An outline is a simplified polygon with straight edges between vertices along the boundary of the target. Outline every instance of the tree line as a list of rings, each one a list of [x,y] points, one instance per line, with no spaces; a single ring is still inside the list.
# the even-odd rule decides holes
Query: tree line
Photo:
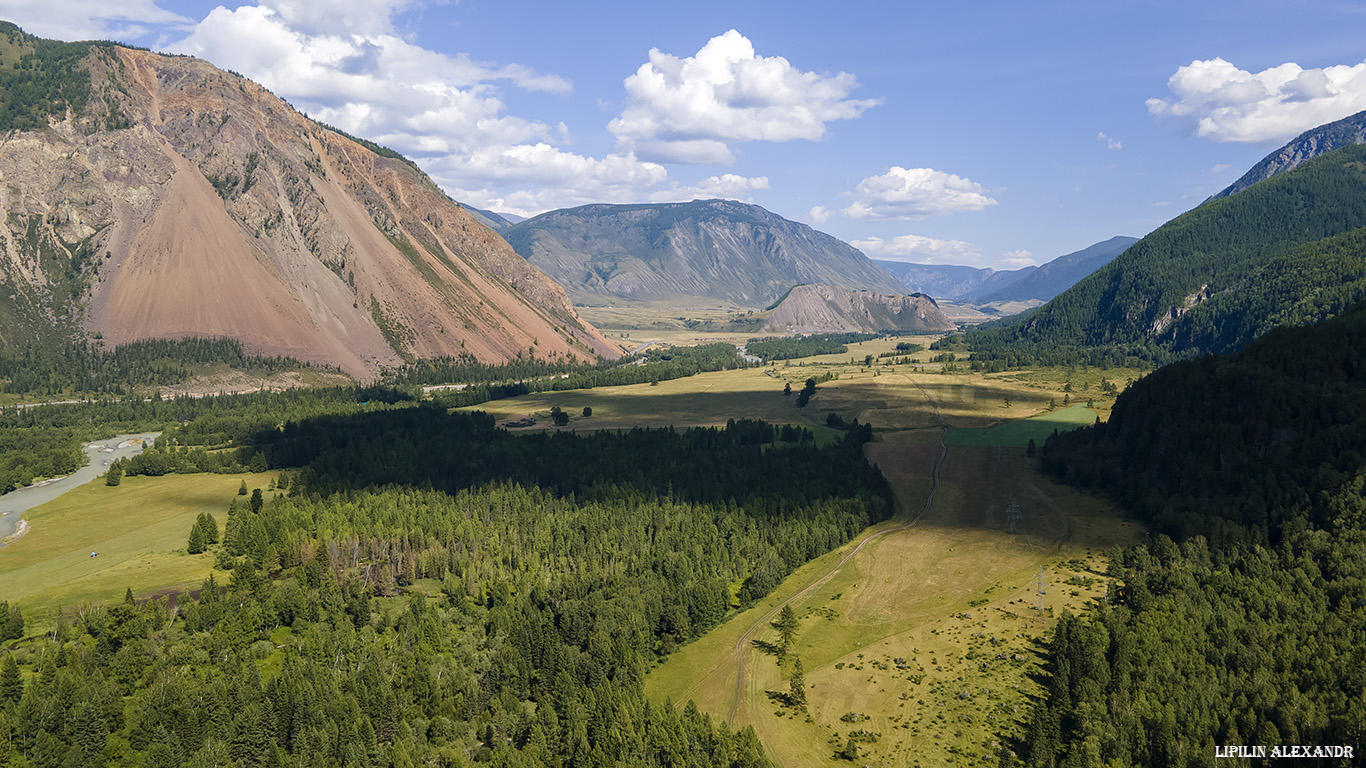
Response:
[[[73,394],[100,396],[126,396],[141,388],[178,384],[190,378],[198,368],[219,364],[262,375],[313,367],[293,358],[276,356],[268,357],[247,354],[238,341],[232,339],[194,337],[173,340],[155,339],[134,341],[107,350],[97,343],[67,340],[49,340],[44,343],[16,343],[0,346],[0,392],[38,396]]]
[[[890,514],[885,482],[860,456],[866,432],[818,449],[810,440],[778,441],[782,431],[762,422],[738,421],[725,428],[515,436],[494,428],[487,416],[402,407],[384,412],[305,419],[257,436],[253,448],[281,470],[288,491],[234,498],[219,545],[202,518],[190,532],[232,572],[226,583],[213,577],[173,607],[164,599],[99,606],[62,619],[54,631],[3,654],[21,673],[15,686],[0,672],[0,759],[17,765],[288,766],[544,765],[768,766],[752,729],[733,733],[692,706],[657,705],[644,699],[642,677],[657,660],[771,589],[788,571]]]
[[[1149,375],[1119,395],[1109,422],[1049,438],[1042,465],[1061,479],[1110,492],[1156,529],[1149,543],[1113,553],[1109,573],[1119,586],[1108,601],[1083,617],[1063,616],[1049,642],[1051,681],[1046,699],[1035,708],[1016,752],[1026,764],[1038,766],[1128,764],[1209,765],[1215,745],[1352,745],[1360,755],[1366,739],[1366,643],[1366,460],[1366,423],[1361,404],[1366,393],[1366,307],[1359,306],[1337,318],[1311,327],[1273,330],[1238,354],[1176,363]]]

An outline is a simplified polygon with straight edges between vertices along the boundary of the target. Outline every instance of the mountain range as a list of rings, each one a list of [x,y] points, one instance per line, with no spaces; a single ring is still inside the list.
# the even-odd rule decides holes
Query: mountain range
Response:
[[[686,203],[619,205],[598,204],[548,212],[500,230],[509,243],[532,264],[559,282],[578,303],[588,304],[622,300],[645,301],[718,301],[745,308],[767,307],[797,284],[815,283],[894,294],[904,291],[896,280],[853,247],[805,225],[792,222],[755,205],[726,200],[699,200]]]
[[[1000,270],[957,265],[916,264],[886,260],[875,260],[874,263],[896,277],[904,290],[929,295],[938,299],[970,303],[975,303],[978,297],[1007,286],[1033,272],[1038,267],[1030,266],[1015,270]]]
[[[1263,160],[1259,167],[1272,168],[1276,158],[1299,157],[1294,168],[1277,170],[1240,191],[1212,199],[1155,230],[1099,270],[1028,315],[973,334],[974,348],[988,354],[1022,355],[1025,350],[1122,348],[1149,358],[1234,351],[1275,326],[1309,324],[1335,315],[1366,298],[1366,144],[1352,143],[1333,150],[1334,142],[1306,140],[1313,130]]]
[[[168,56],[106,43],[58,43],[36,39],[7,24],[0,27],[0,129],[10,133],[0,149],[0,207],[7,225],[1,228],[0,344],[31,344],[57,328],[68,334],[116,344],[144,338],[208,336],[238,339],[248,351],[334,365],[361,379],[405,360],[442,355],[465,355],[491,363],[529,353],[590,359],[620,351],[577,315],[562,289],[438,189],[426,175],[395,153],[313,122],[259,85],[193,58]]]
[[[1063,255],[1043,265],[1011,270],[945,265],[926,265],[880,260],[873,261],[898,278],[907,290],[925,293],[938,298],[984,307],[1012,302],[1041,303],[1051,299],[1107,263],[1138,240],[1131,237],[1117,236],[1075,252]]]

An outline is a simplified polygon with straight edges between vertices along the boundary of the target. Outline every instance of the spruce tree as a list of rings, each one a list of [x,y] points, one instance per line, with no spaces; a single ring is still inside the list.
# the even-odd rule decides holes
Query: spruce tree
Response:
[[[799,622],[791,606],[787,604],[783,608],[778,619],[772,626],[780,632],[780,654],[786,654],[795,638],[799,626]]]
[[[110,465],[105,476],[107,486],[120,486],[123,474],[123,470],[121,464],[115,463]]]
[[[792,675],[790,679],[790,689],[789,700],[796,708],[804,710],[807,702],[806,698],[803,666],[800,657],[794,656],[794,663]]]
[[[216,521],[211,513],[207,512],[202,512],[197,519],[197,523],[202,529],[206,545],[213,545],[219,543],[219,530]]]
[[[11,639],[21,639],[24,635],[24,628],[25,624],[20,607],[16,604],[9,607],[3,630],[0,634],[0,640]]]
[[[0,702],[8,702],[17,703],[22,696],[24,688],[23,680],[13,653],[6,653],[4,661],[0,666]]]
[[[187,552],[190,554],[199,554],[205,551],[207,547],[201,522],[197,520],[193,526],[190,533],[187,545]]]

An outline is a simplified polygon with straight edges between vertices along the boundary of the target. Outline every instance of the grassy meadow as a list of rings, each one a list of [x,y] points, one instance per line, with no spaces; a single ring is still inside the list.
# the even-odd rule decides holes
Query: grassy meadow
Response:
[[[1062,610],[1078,611],[1104,593],[1103,556],[1108,547],[1138,539],[1140,527],[1120,520],[1106,502],[1051,483],[1035,474],[1019,451],[984,447],[950,447],[932,507],[912,525],[933,482],[929,475],[938,451],[938,430],[894,432],[869,450],[896,489],[901,515],[864,533],[858,540],[797,570],[766,600],[670,657],[647,677],[647,691],[655,700],[694,700],[701,709],[738,727],[753,725],[770,752],[781,764],[796,766],[832,762],[856,732],[861,763],[902,766],[993,763],[999,734],[1015,732],[1033,697],[1040,693],[1040,640]],[[795,644],[784,661],[752,641],[776,645],[779,634],[769,624],[783,603],[790,603],[802,622]],[[808,704],[804,713],[784,704],[794,655],[804,664]],[[1019,533],[1008,533],[1007,509],[1012,497],[1020,507]],[[1036,595],[1041,571],[1045,595]]]
[[[222,531],[230,502],[244,478],[250,488],[265,488],[272,475],[224,475],[200,474],[153,477],[125,477],[119,487],[109,487],[99,478],[23,515],[30,525],[28,534],[0,550],[0,595],[22,606],[31,634],[51,627],[59,607],[121,598],[130,587],[135,595],[196,586],[213,571],[213,554],[189,555],[185,553],[189,532],[197,516],[206,510],[215,516]]]
[[[639,426],[724,425],[728,419],[754,418],[808,427],[824,442],[843,433],[826,425],[828,415],[872,423],[878,433],[867,454],[894,486],[898,516],[864,532],[856,540],[799,568],[765,599],[674,654],[647,676],[647,693],[656,700],[695,701],[699,708],[738,727],[754,725],[770,755],[790,766],[830,763],[854,736],[861,763],[901,766],[993,763],[999,735],[1015,732],[1039,686],[1041,640],[1061,610],[1078,611],[1104,594],[1104,554],[1110,546],[1137,540],[1139,528],[1120,519],[1108,502],[1050,482],[1034,470],[1023,449],[1029,440],[1108,417],[1113,391],[1141,373],[1129,370],[1039,369],[991,374],[969,372],[967,362],[931,363],[932,351],[879,359],[903,340],[928,346],[934,337],[901,337],[853,344],[848,352],[648,384],[532,394],[473,406],[503,421],[534,415],[546,430],[553,405],[572,415],[567,429],[623,429]],[[223,524],[242,475],[175,475],[128,478],[112,489],[97,480],[27,514],[31,532],[0,552],[0,595],[23,606],[32,633],[50,627],[58,607],[121,598],[127,587],[141,595],[194,587],[213,570],[212,554],[186,555],[187,535],[198,513],[209,510]],[[746,340],[666,326],[665,308],[657,308],[642,331],[622,320],[612,337],[631,347],[648,339],[679,343]],[[770,624],[784,604],[794,607],[801,629],[787,658],[769,652],[779,636]],[[800,711],[785,704],[794,656],[804,663],[808,706]],[[807,408],[796,408],[797,393],[808,377],[821,381]],[[248,487],[266,487],[271,475],[247,475]],[[1017,532],[1009,532],[1011,503],[1018,505]]]

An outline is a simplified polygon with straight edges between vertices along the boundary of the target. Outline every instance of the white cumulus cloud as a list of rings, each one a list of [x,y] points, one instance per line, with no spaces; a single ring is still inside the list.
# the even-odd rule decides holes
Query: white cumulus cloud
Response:
[[[913,235],[900,235],[887,240],[876,236],[851,241],[852,245],[869,256],[894,261],[924,264],[949,264],[974,263],[982,257],[980,251],[974,244],[959,240],[945,240]]]
[[[808,210],[806,217],[810,223],[818,225],[823,224],[828,221],[831,215],[831,211],[825,207],[817,205]]]
[[[750,193],[756,190],[766,190],[770,188],[768,177],[749,177],[733,174],[724,174],[719,176],[711,176],[693,185],[681,185],[677,182],[672,182],[668,188],[651,193],[649,200],[653,202],[686,202],[699,199],[711,199],[718,198],[751,201]]]
[[[1167,82],[1171,97],[1148,99],[1146,104],[1151,114],[1174,121],[1192,134],[1217,141],[1258,143],[1284,141],[1310,128],[1340,119],[1366,108],[1366,61],[1353,66],[1341,65],[1315,69],[1304,69],[1292,62],[1254,73],[1243,70],[1219,57],[1211,60],[1197,60],[1178,69]]]
[[[677,163],[727,163],[733,160],[732,144],[754,141],[782,142],[797,139],[816,140],[824,136],[828,122],[856,118],[881,100],[847,98],[857,86],[856,77],[847,73],[828,75],[801,71],[783,57],[758,56],[751,41],[733,29],[708,41],[694,56],[682,58],[651,48],[648,62],[625,80],[627,104],[621,115],[610,122],[608,128],[618,139],[618,151],[632,151],[642,158]]]
[[[192,20],[178,13],[161,8],[155,0],[121,0],[117,3],[106,0],[65,0],[61,2],[36,2],[32,0],[0,0],[0,17],[17,24],[28,33],[41,37],[61,40],[126,39],[140,38],[149,31],[150,26],[169,26],[187,28],[193,24]]]
[[[1032,253],[1025,249],[1019,249],[1002,254],[1001,263],[1014,268],[1020,268],[1035,265],[1036,263]]]
[[[312,117],[412,156],[451,196],[471,204],[522,215],[589,202],[638,202],[669,179],[664,166],[641,160],[627,150],[596,158],[561,149],[569,139],[569,127],[510,115],[500,95],[503,87],[561,94],[573,90],[568,80],[520,65],[476,61],[465,54],[448,55],[413,45],[395,32],[392,18],[415,0],[341,0],[331,4],[299,0],[266,0],[256,5],[214,9],[170,50],[199,56],[256,80]],[[723,179],[711,185],[722,189]]]
[[[927,168],[904,168],[894,165],[887,173],[862,179],[853,194],[856,202],[842,210],[848,218],[870,220],[917,220],[933,215],[961,211],[974,211],[997,205],[997,201],[986,194],[981,185],[956,175]]]
[[[1122,150],[1122,142],[1109,136],[1103,132],[1099,132],[1097,138],[1098,141],[1105,141],[1108,150]]]

